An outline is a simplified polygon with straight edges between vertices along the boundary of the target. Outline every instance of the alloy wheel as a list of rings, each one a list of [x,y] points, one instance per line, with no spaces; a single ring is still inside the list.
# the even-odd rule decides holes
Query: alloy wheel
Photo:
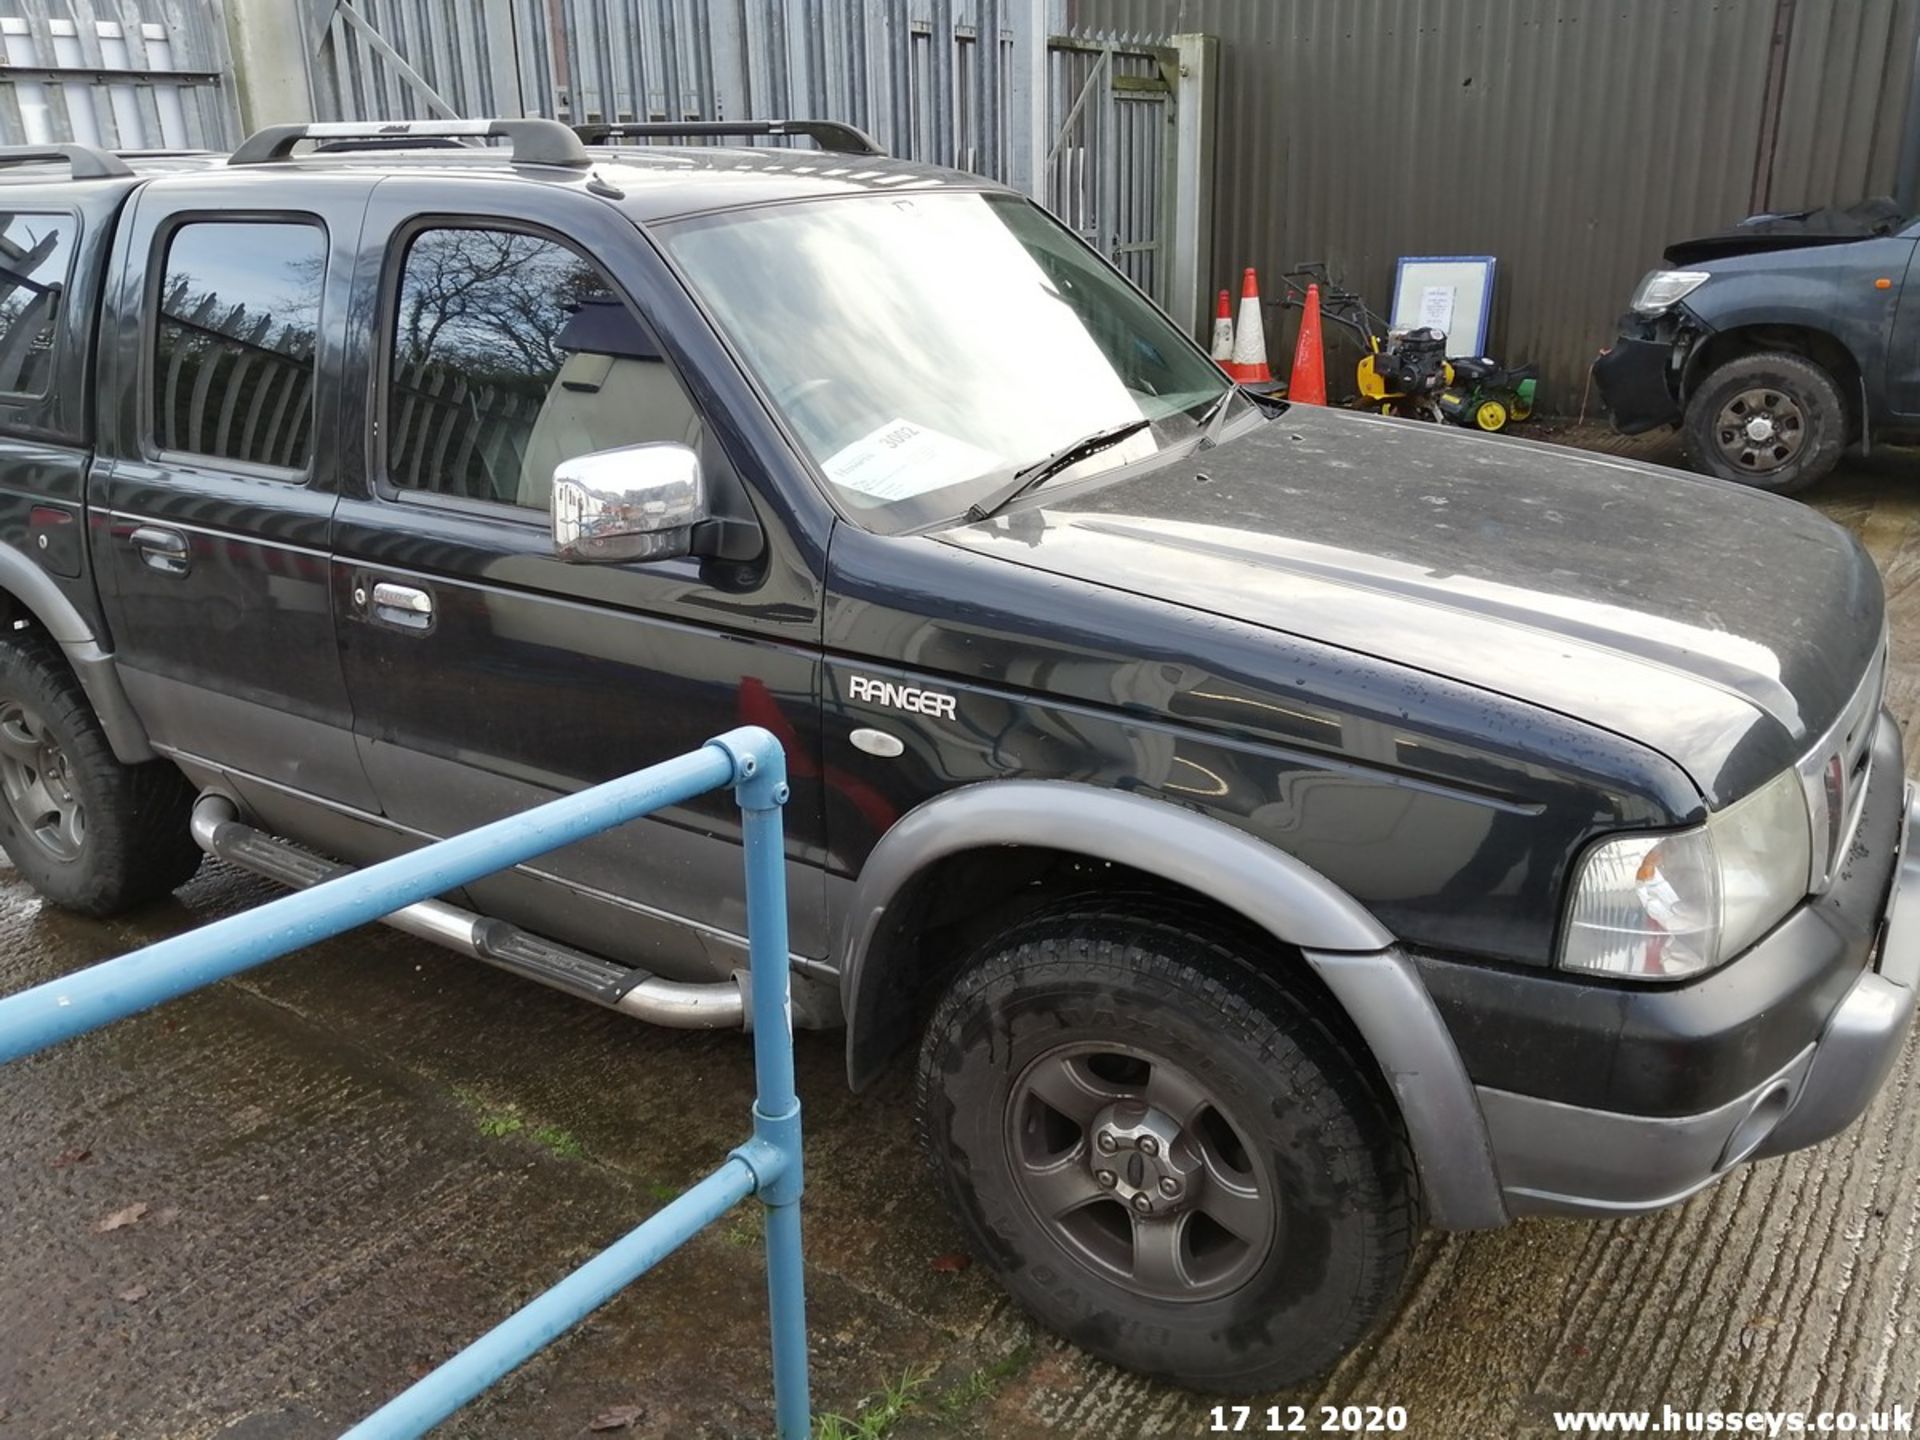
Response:
[[[74,787],[69,759],[37,711],[17,700],[0,701],[0,790],[24,832],[56,859],[70,862],[80,858],[86,839],[86,813]]]
[[[1007,1115],[1006,1142],[1015,1183],[1032,1212],[1067,1252],[1084,1265],[1136,1292],[1173,1301],[1203,1301],[1231,1292],[1256,1274],[1273,1246],[1278,1217],[1273,1184],[1220,1100],[1188,1071],[1134,1047],[1077,1043],[1057,1048],[1031,1062],[1012,1089]]]

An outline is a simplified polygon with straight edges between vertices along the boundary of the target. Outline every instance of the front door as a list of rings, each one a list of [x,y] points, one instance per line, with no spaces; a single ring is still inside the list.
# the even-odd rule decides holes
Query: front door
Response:
[[[1915,226],[1895,238],[1874,242],[1874,248],[1885,255],[1858,269],[1881,268],[1886,276],[1899,275],[1891,321],[1886,330],[1885,408],[1892,414],[1909,419],[1920,415],[1920,244],[1915,243],[1920,234],[1920,226]],[[1863,289],[1853,305],[1864,311],[1874,293]],[[1868,386],[1870,397],[1875,388],[1869,373]]]
[[[613,210],[578,193],[526,186],[529,210],[472,217],[473,185],[439,196],[432,182],[378,190],[369,214],[368,252],[379,251],[378,312],[369,314],[368,471],[343,497],[334,525],[335,602],[363,762],[390,820],[425,835],[446,836],[675,755],[746,721],[775,727],[800,763],[787,816],[794,948],[823,954],[820,791],[806,776],[818,751],[819,585],[755,495],[760,482],[682,381],[646,307],[648,289],[665,283],[639,234]],[[552,937],[683,979],[722,976],[743,963],[744,914],[737,812],[731,796],[720,793],[467,888],[480,908]],[[581,454],[660,440],[692,446],[719,505],[759,517],[765,544],[754,562],[687,559],[627,565],[565,564],[554,556],[547,499],[555,465]]]
[[[357,758],[330,605],[326,551],[334,493],[336,367],[327,363],[349,306],[353,253],[372,180],[302,175],[297,181],[248,177],[242,210],[230,181],[186,176],[158,180],[138,191],[116,252],[112,327],[105,327],[100,471],[92,492],[108,499],[90,518],[106,556],[98,571],[121,675],[156,746],[184,758],[206,758],[284,791],[369,809],[374,801]]]

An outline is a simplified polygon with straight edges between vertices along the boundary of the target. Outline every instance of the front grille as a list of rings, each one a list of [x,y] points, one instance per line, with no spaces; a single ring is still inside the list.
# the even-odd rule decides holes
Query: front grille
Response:
[[[1887,677],[1888,647],[1884,633],[1861,682],[1834,724],[1802,759],[1797,767],[1805,787],[1812,830],[1811,891],[1815,894],[1825,894],[1853,842],[1867,788],[1873,733],[1883,704]]]

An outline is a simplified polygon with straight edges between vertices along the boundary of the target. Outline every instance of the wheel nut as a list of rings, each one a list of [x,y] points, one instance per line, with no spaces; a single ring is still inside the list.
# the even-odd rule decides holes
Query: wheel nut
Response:
[[[1134,1196],[1132,1203],[1134,1209],[1142,1213],[1150,1213],[1153,1207],[1151,1197],[1142,1193]]]
[[[1177,1197],[1180,1193],[1182,1188],[1181,1183],[1177,1177],[1168,1176],[1161,1179],[1159,1183],[1159,1190],[1162,1195],[1169,1198]]]
[[[1117,1141],[1111,1133],[1103,1131],[1096,1136],[1096,1146],[1103,1154],[1113,1154],[1117,1148]]]
[[[1117,1184],[1117,1174],[1110,1170],[1100,1170],[1095,1173],[1096,1182],[1105,1188],[1113,1189]]]
[[[1138,1147],[1141,1152],[1150,1157],[1157,1155],[1159,1151],[1159,1143],[1154,1137],[1147,1135],[1141,1137],[1138,1142]]]

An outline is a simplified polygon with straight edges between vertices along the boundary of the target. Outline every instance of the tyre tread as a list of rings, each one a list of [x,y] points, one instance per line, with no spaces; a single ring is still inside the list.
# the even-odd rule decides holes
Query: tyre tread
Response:
[[[62,733],[70,764],[91,792],[109,797],[105,814],[97,801],[88,806],[87,854],[79,864],[36,877],[37,857],[14,856],[17,869],[61,907],[96,917],[109,916],[169,893],[197,871],[202,855],[190,836],[189,817],[194,791],[180,771],[164,759],[130,766],[118,761],[82,687],[57,644],[38,628],[22,628],[0,636],[0,687],[16,691],[41,709],[48,724]]]
[[[1277,1067],[1285,1060],[1279,1041],[1291,1042],[1294,1072],[1276,1070],[1275,1091],[1323,1104],[1322,1088],[1332,1086],[1332,1101],[1353,1117],[1362,1136],[1348,1162],[1378,1177],[1384,1187],[1368,1238],[1371,1262],[1362,1266],[1345,1308],[1346,1326],[1294,1339],[1244,1375],[1200,1377],[1142,1368],[1162,1379],[1214,1389],[1268,1388],[1322,1372],[1368,1334],[1395,1302],[1422,1228],[1419,1192],[1410,1138],[1376,1068],[1355,1058],[1356,1037],[1330,1014],[1331,999],[1256,966],[1204,922],[1175,904],[1130,897],[1121,901],[1075,898],[1031,915],[987,945],[958,973],[935,1008],[916,1072],[915,1098],[919,1135],[943,1191],[954,1195],[940,1162],[933,1100],[943,1077],[935,1040],[1001,986],[1058,971],[1097,986],[1106,981],[1142,982],[1204,1013],[1207,1024],[1245,1044]]]
[[[1686,448],[1696,467],[1711,475],[1769,493],[1784,495],[1800,493],[1827,476],[1837,464],[1847,445],[1846,403],[1834,376],[1824,366],[1790,351],[1757,351],[1728,359],[1706,375],[1689,398],[1684,417]],[[1721,401],[1712,398],[1739,372],[1756,380],[1770,370],[1795,378],[1818,402],[1810,406],[1809,423],[1816,431],[1812,446],[1797,457],[1783,479],[1769,483],[1722,466],[1710,433],[1712,421]]]

